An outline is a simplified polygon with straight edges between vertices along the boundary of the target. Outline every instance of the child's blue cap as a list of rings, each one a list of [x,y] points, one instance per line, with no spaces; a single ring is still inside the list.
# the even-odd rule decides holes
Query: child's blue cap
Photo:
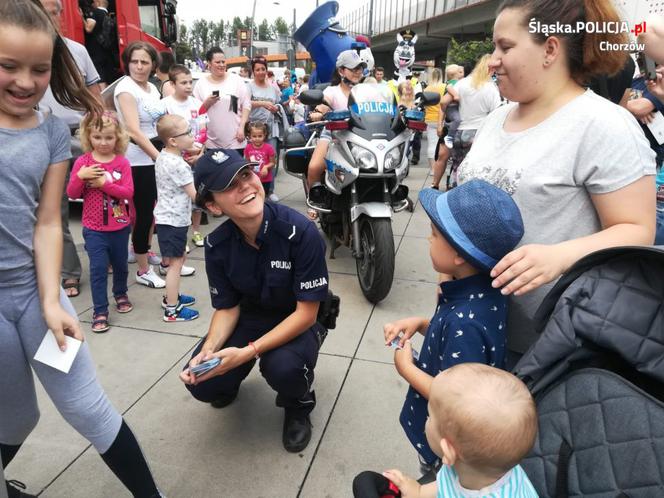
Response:
[[[419,195],[420,202],[434,224],[447,240],[467,262],[476,268],[488,272],[496,265],[498,261],[517,246],[524,233],[523,221],[519,209],[508,193],[482,180],[472,180],[444,193],[430,188],[422,190]]]

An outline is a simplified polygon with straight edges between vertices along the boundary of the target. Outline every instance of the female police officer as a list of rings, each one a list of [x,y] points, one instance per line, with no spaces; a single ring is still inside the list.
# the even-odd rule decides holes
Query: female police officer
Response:
[[[311,436],[310,413],[315,405],[315,392],[311,389],[319,347],[328,331],[316,320],[320,303],[326,300],[328,275],[325,259],[325,245],[314,224],[290,207],[264,202],[265,195],[259,178],[252,172],[252,165],[233,150],[209,151],[198,161],[194,170],[198,204],[218,215],[223,213],[231,219],[219,227],[206,238],[205,251],[206,268],[214,312],[207,336],[195,349],[191,360],[180,376],[193,396],[218,408],[225,407],[235,399],[242,381],[248,374],[259,357],[261,374],[277,393],[276,405],[285,408],[283,443],[288,452],[298,452],[306,448]],[[190,372],[190,368],[214,357],[221,359],[221,363],[207,374],[196,377]]]

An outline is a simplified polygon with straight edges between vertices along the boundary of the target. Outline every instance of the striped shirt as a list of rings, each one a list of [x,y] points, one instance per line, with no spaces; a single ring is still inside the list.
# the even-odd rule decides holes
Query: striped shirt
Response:
[[[457,475],[453,467],[444,464],[437,475],[437,485],[438,487],[437,498],[537,498],[538,495],[523,469],[518,465],[513,468],[497,481],[491,485],[479,490],[470,490],[463,487],[460,483]]]

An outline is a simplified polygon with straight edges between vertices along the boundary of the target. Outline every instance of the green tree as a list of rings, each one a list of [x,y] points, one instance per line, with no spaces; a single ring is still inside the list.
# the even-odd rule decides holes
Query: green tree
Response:
[[[258,39],[261,41],[271,41],[275,39],[272,27],[265,18],[258,27]]]
[[[176,61],[179,63],[183,63],[185,59],[192,59],[192,50],[189,43],[189,32],[186,25],[181,24],[178,30],[178,41],[174,44],[173,48],[175,53]]]
[[[210,42],[210,46],[221,46],[225,44],[226,38],[226,28],[227,26],[223,20],[219,20],[216,24],[214,21],[208,21],[208,26]]]
[[[277,17],[273,23],[272,27],[273,31],[276,35],[286,35],[290,34],[290,27],[286,21],[281,17]]]
[[[199,54],[203,54],[210,46],[210,32],[208,22],[202,19],[196,19],[192,25],[190,32],[190,46]]]
[[[493,44],[491,38],[487,38],[483,40],[477,41],[475,40],[463,42],[457,42],[453,37],[448,45],[447,54],[447,62],[455,64],[462,65],[466,63],[475,63],[482,55],[493,53]]]

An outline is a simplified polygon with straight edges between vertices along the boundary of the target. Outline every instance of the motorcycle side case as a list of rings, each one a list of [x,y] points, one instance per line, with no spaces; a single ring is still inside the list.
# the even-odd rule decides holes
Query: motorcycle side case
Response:
[[[307,147],[299,147],[287,149],[284,156],[284,166],[287,172],[293,176],[301,179],[306,178],[309,163],[315,147],[311,146]]]

